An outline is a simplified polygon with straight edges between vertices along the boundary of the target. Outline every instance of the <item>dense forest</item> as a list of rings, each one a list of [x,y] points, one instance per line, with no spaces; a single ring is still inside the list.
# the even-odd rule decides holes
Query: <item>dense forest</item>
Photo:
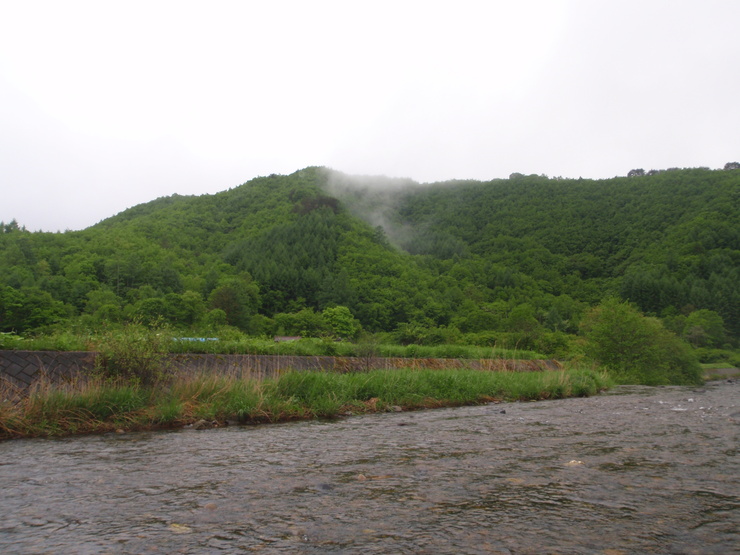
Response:
[[[164,323],[187,334],[212,334],[234,329],[255,336],[291,334],[348,337],[362,332],[383,334],[405,344],[459,343],[514,346],[559,355],[577,348],[579,330],[588,311],[610,297],[625,300],[700,350],[738,348],[740,330],[740,172],[730,165],[725,170],[687,169],[641,172],[606,180],[569,179],[513,174],[507,179],[420,184],[407,180],[350,176],[324,168],[307,168],[291,174],[261,177],[214,195],[165,197],[128,209],[85,230],[60,233],[28,232],[15,220],[0,226],[0,331],[21,334],[47,333],[58,328],[88,330],[121,322]]]

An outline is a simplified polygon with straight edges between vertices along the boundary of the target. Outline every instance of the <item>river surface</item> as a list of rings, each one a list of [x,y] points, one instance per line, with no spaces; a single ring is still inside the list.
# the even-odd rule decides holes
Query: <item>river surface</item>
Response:
[[[122,434],[54,440],[17,440],[0,443],[0,552],[5,553],[341,553],[463,553],[728,554],[740,552],[740,381],[723,381],[700,387],[618,388],[603,396],[533,403],[505,403],[474,407],[362,416],[329,422],[318,421],[264,426]]]

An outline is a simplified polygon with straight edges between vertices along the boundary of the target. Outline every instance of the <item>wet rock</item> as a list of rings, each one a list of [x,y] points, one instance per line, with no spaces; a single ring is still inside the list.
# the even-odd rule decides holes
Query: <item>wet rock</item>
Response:
[[[391,406],[390,409],[391,411],[396,412],[402,412],[403,410],[403,408],[399,406]]]
[[[201,418],[192,425],[193,429],[198,430],[202,430],[217,427],[218,423],[214,421],[207,421]]]
[[[173,523],[168,527],[171,532],[178,534],[188,534],[192,532],[192,529],[187,526],[175,523]]]

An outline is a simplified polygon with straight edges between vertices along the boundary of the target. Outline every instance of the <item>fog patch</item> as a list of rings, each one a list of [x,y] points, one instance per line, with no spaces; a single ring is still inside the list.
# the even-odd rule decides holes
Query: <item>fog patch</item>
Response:
[[[339,199],[349,212],[375,228],[381,227],[389,242],[396,247],[405,249],[413,233],[411,225],[403,221],[403,217],[397,210],[404,196],[425,186],[408,178],[395,178],[384,176],[355,176],[325,168],[326,175],[325,188],[327,193]]]

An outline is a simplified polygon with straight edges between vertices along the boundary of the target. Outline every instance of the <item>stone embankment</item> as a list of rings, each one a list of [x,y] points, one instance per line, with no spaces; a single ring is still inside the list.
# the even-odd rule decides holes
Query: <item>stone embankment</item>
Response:
[[[562,365],[556,360],[454,359],[355,357],[250,355],[175,354],[167,356],[164,363],[177,373],[213,372],[236,375],[242,377],[269,377],[286,370],[354,372],[378,369],[417,368],[448,369],[453,368],[469,368],[490,371],[533,371],[562,369]],[[26,388],[43,375],[55,382],[62,382],[86,374],[94,368],[96,352],[26,351],[0,350],[0,380],[7,380],[17,387]]]
[[[0,380],[5,380],[18,387],[25,388],[40,377],[45,376],[56,382],[65,380],[81,374],[93,368],[97,353],[91,352],[37,351],[0,350]]]

